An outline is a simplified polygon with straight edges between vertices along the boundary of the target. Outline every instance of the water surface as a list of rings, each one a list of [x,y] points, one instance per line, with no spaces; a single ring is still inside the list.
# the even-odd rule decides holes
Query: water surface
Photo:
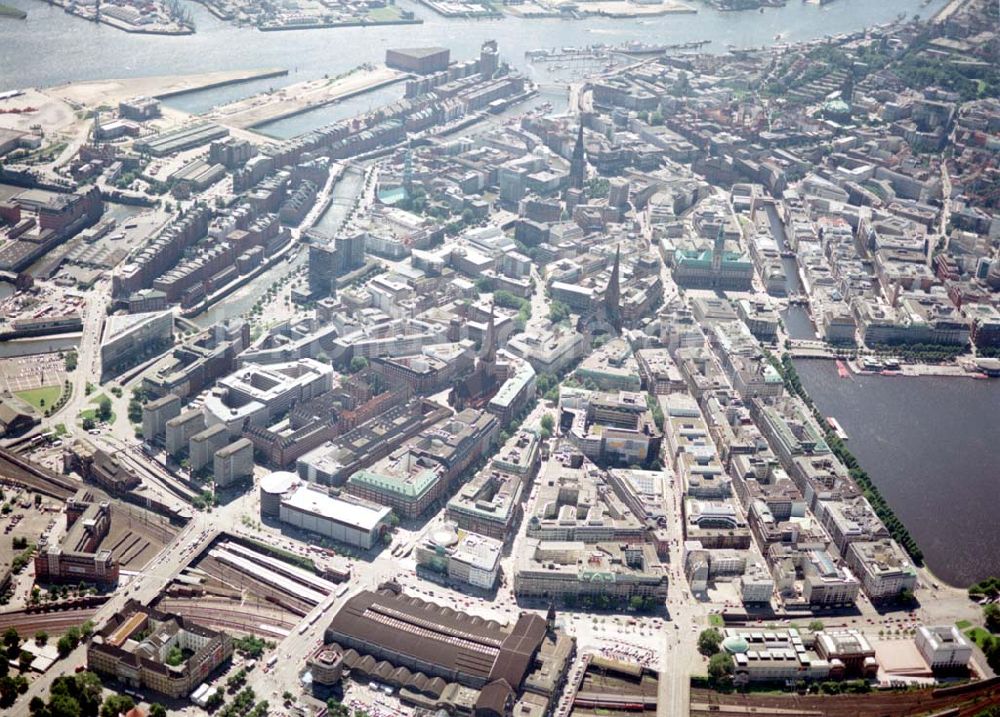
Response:
[[[1000,521],[996,515],[1000,502],[1000,466],[997,459],[1000,442],[1000,380],[976,380],[969,378],[860,376],[839,379],[834,361],[796,360],[795,365],[803,384],[821,412],[836,417],[850,437],[848,445],[918,543],[932,572],[948,583],[964,586],[991,575],[1000,575]]]

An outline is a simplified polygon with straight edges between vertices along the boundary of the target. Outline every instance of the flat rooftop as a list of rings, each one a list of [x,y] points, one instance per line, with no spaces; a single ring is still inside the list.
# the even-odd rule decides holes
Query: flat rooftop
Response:
[[[389,514],[392,510],[387,507],[372,507],[348,501],[329,495],[323,491],[305,484],[283,497],[282,504],[294,510],[308,513],[366,531],[373,531]]]

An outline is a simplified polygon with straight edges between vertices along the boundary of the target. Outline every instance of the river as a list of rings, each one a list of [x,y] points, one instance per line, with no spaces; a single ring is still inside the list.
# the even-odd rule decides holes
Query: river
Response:
[[[932,572],[950,584],[964,586],[990,575],[1000,575],[1000,521],[997,516],[1000,475],[996,458],[1000,437],[1000,380],[977,380],[964,378],[861,376],[839,379],[834,361],[798,360],[794,363],[804,386],[823,414],[836,417],[849,436],[849,447],[916,540]]]
[[[447,19],[410,0],[398,1],[425,21],[420,25],[266,32],[236,27],[214,17],[202,6],[188,0],[180,0],[191,10],[198,32],[187,36],[149,36],[126,33],[105,25],[89,23],[38,0],[4,0],[28,13],[27,21],[0,21],[0,90],[49,86],[71,81],[273,67],[288,68],[290,76],[192,94],[171,101],[171,105],[194,112],[270,87],[344,72],[363,63],[383,61],[386,48],[437,45],[449,47],[455,60],[475,57],[483,40],[497,39],[504,60],[532,74],[534,70],[525,64],[524,52],[529,49],[638,41],[672,43],[712,39],[709,51],[724,52],[727,46],[754,47],[773,43],[779,32],[783,41],[791,42],[858,30],[894,19],[900,13],[930,15],[945,3],[939,0],[923,8],[918,0],[838,0],[822,6],[794,1],[766,12],[722,13],[700,6],[697,14],[669,15],[639,20],[596,18],[584,20],[525,20],[513,17],[496,20]]]

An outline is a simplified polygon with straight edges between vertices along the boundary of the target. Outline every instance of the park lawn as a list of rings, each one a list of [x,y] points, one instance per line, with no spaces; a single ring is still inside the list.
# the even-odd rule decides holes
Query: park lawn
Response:
[[[15,7],[0,3],[0,17],[5,17],[17,19],[25,19],[27,15],[25,12]]]
[[[709,624],[713,627],[724,627],[724,620],[720,615],[716,614],[710,614],[709,617]]]
[[[965,633],[968,638],[974,642],[981,648],[985,643],[985,641],[991,637],[989,632],[983,628],[977,627],[965,631]]]
[[[396,20],[400,19],[400,9],[394,6],[386,6],[379,8],[373,8],[367,13],[366,18],[371,21],[376,21],[380,22]]]
[[[973,625],[970,621],[966,620],[960,620],[956,622],[956,626],[960,631],[964,631]]]
[[[80,412],[77,419],[80,424],[87,418],[91,419],[96,423],[100,422],[97,416],[97,408],[92,409],[86,409]],[[99,404],[105,396],[102,392],[91,397],[90,403]],[[116,414],[112,411],[111,415],[106,424],[109,425],[113,425],[117,418]]]
[[[33,406],[40,411],[44,412],[46,408],[50,407],[57,402],[62,392],[62,385],[43,386],[43,387],[16,392],[15,395]]]

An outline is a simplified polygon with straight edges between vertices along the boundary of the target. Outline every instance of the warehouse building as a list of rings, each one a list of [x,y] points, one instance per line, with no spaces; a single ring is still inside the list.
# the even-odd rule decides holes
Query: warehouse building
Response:
[[[385,64],[391,68],[421,74],[429,74],[447,69],[450,59],[450,50],[446,48],[434,47],[426,48],[411,48],[391,49],[387,50]]]
[[[66,504],[67,532],[61,543],[50,543],[45,536],[39,542],[38,551],[34,559],[35,579],[38,583],[66,583],[77,584],[82,581],[105,586],[115,585],[119,577],[119,565],[111,550],[100,547],[111,528],[112,512],[111,504],[107,501],[97,502],[89,490],[82,487]]]

